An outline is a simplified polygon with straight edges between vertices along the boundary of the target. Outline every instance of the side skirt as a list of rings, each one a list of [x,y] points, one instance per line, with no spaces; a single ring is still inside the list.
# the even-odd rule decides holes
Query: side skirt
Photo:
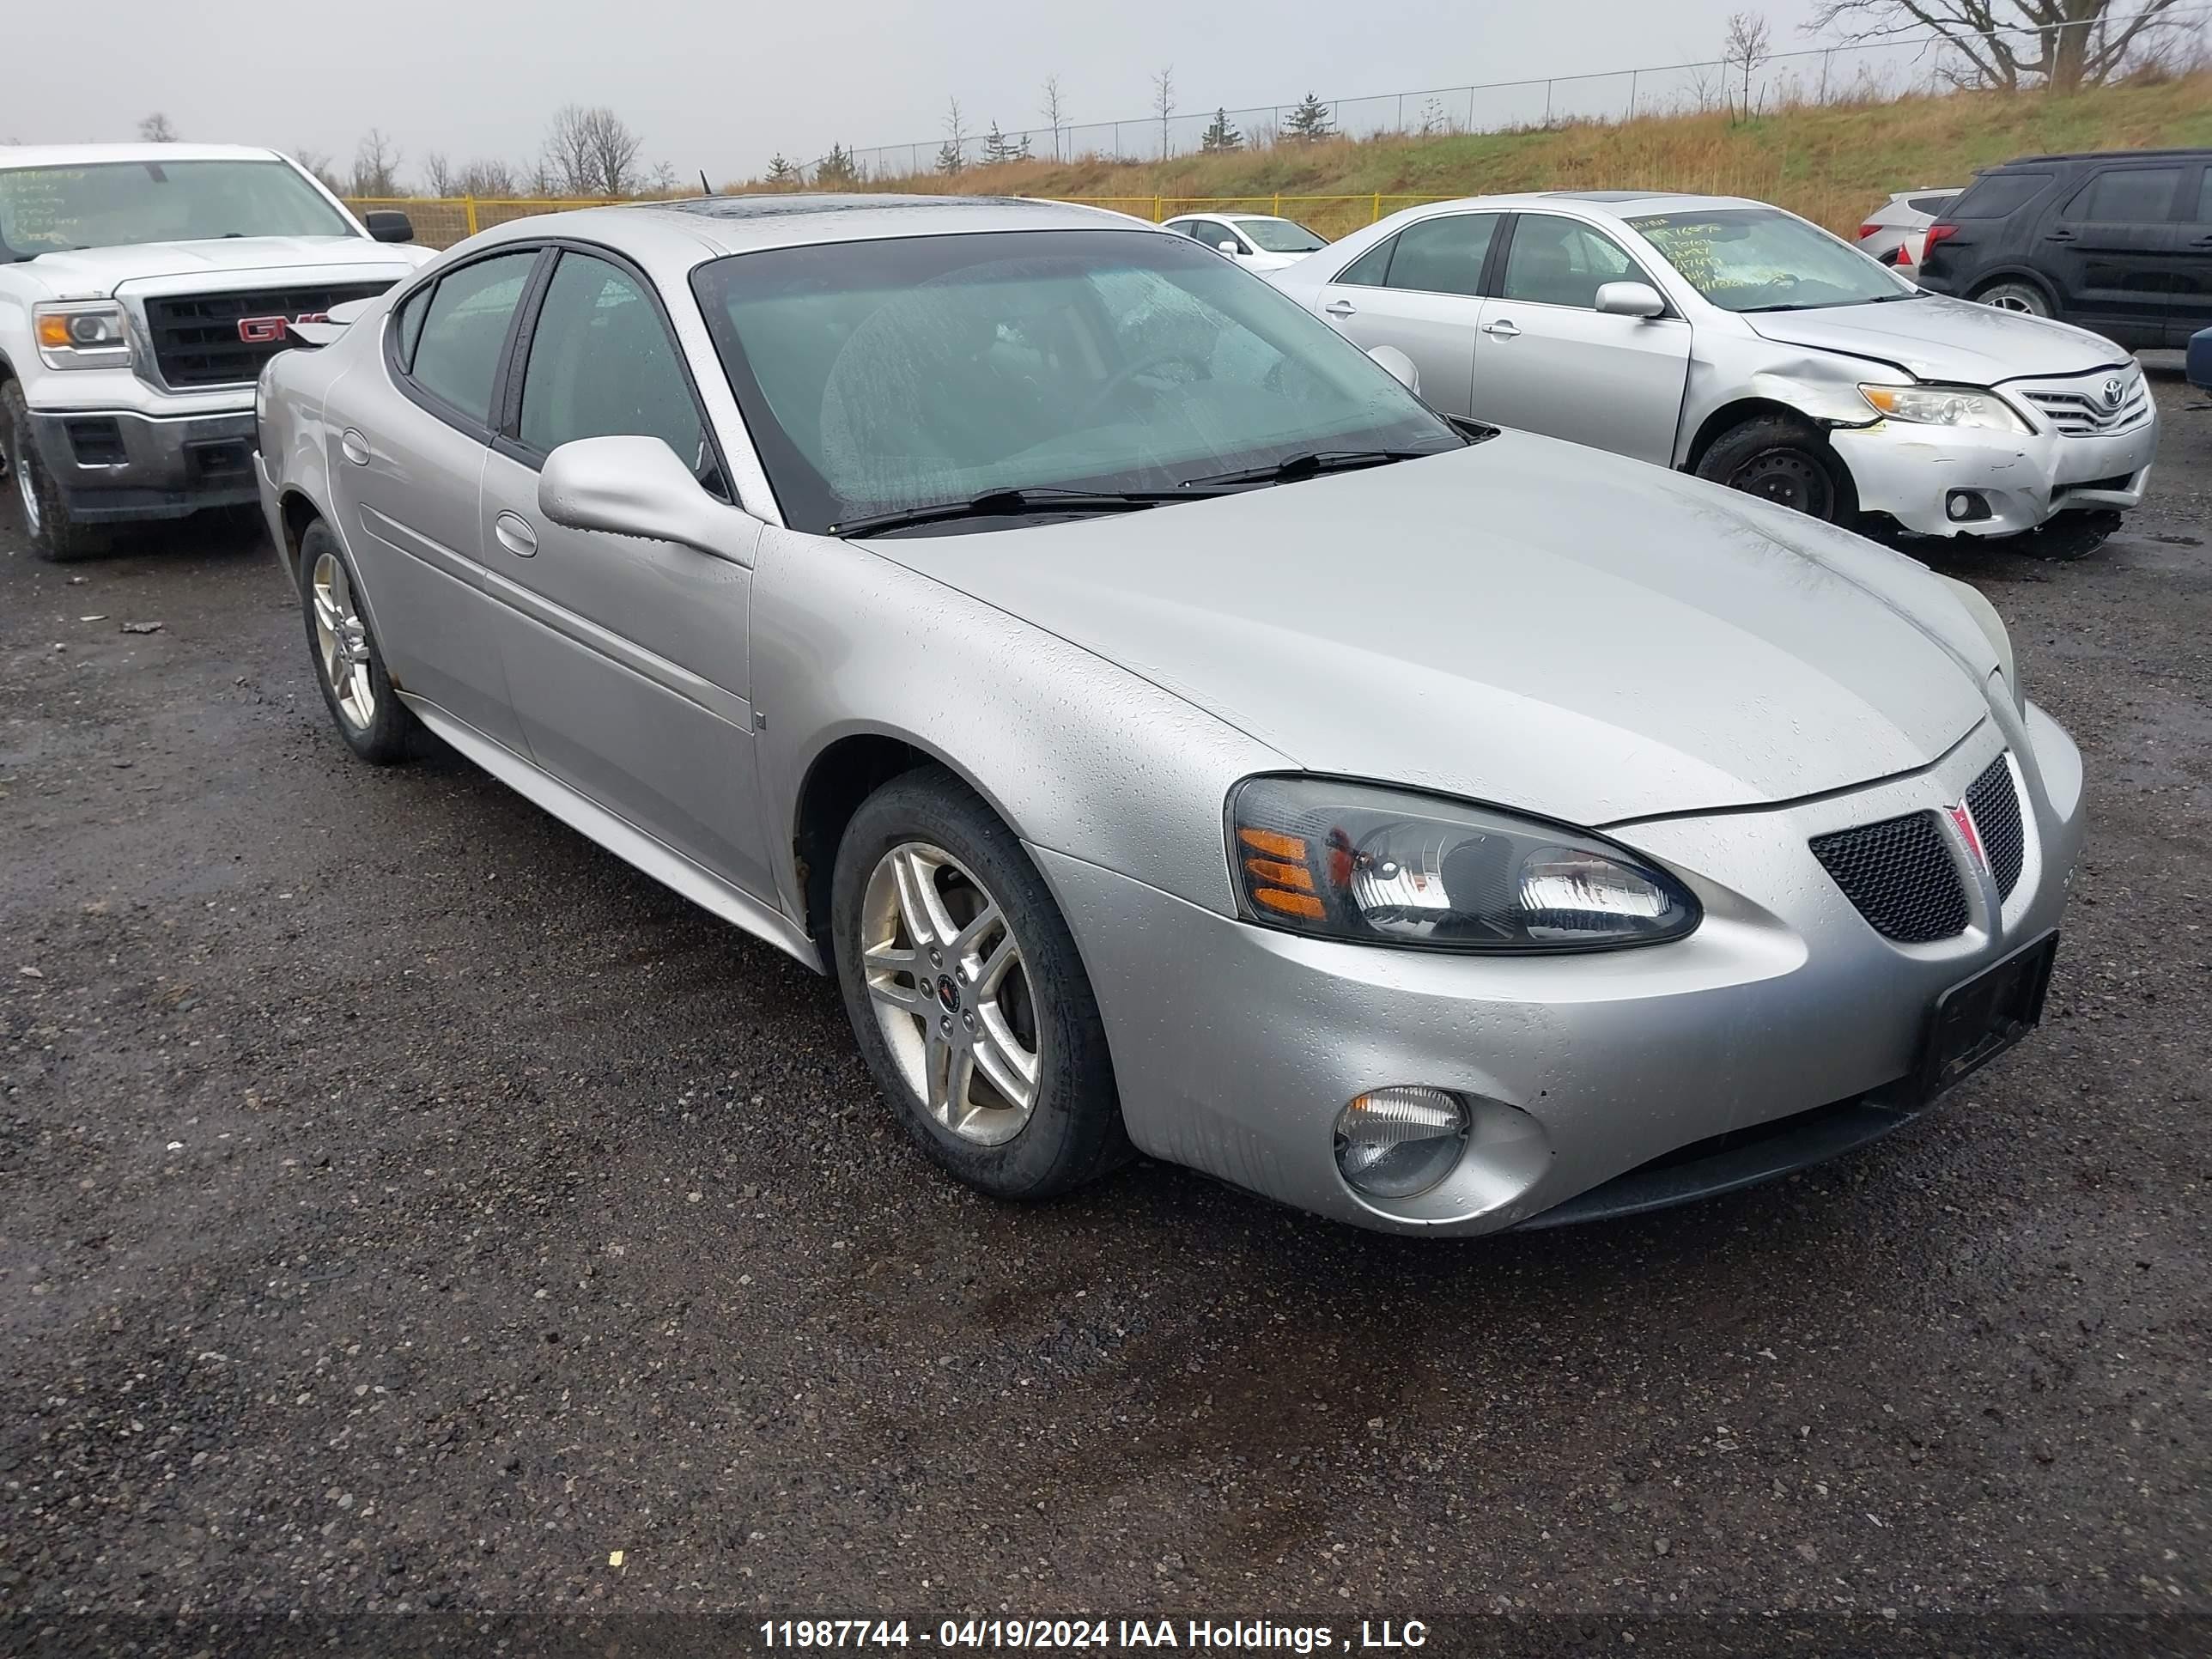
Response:
[[[429,730],[472,763],[534,804],[655,880],[717,916],[786,951],[820,974],[828,971],[817,945],[780,912],[675,852],[526,760],[419,697],[401,691],[401,699]]]

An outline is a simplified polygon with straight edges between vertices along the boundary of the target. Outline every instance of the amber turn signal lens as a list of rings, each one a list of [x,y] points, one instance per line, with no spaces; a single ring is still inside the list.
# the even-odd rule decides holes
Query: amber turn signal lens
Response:
[[[1256,880],[1304,892],[1314,891],[1312,877],[1305,866],[1263,859],[1249,859],[1244,868]]]
[[[51,348],[69,348],[73,344],[67,315],[41,315],[37,321],[37,337],[40,345]]]
[[[1238,838],[1246,846],[1259,853],[1273,858],[1303,862],[1307,858],[1307,848],[1304,839],[1274,831],[1248,827],[1238,829]]]
[[[1310,893],[1291,892],[1273,888],[1261,887],[1252,890],[1252,900],[1259,905],[1284,915],[1315,921],[1322,919],[1325,914],[1322,901]]]

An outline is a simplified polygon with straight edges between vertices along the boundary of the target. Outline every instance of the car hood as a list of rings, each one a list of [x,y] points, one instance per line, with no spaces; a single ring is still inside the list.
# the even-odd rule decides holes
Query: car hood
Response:
[[[107,298],[131,283],[173,278],[246,278],[250,284],[269,276],[304,268],[322,271],[362,268],[364,276],[405,274],[432,257],[434,251],[377,242],[359,235],[309,237],[246,237],[84,249],[44,254],[17,268],[38,277],[60,299]]]
[[[2070,375],[2124,363],[2128,356],[2107,340],[2070,325],[1924,292],[1917,299],[1893,302],[1744,315],[1744,320],[1762,337],[1774,342],[1848,354],[1893,365],[1923,380],[1989,386],[2013,379]]]
[[[1868,542],[1714,485],[1577,446],[1509,433],[1461,453],[1127,515],[981,534],[872,540],[874,550],[1115,661],[1247,732],[1310,770],[1411,784],[1597,826],[1645,816],[1780,802],[1927,766],[1985,717],[1995,650],[1964,609],[1923,566]]]

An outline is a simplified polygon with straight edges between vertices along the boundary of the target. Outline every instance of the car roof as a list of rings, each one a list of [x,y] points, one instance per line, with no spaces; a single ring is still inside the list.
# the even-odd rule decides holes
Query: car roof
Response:
[[[485,232],[485,241],[576,235],[629,246],[653,243],[672,253],[679,246],[718,256],[775,247],[904,237],[1019,230],[1135,228],[1165,234],[1149,222],[1109,210],[1030,198],[846,193],[793,193],[635,203],[526,216]]]
[[[1621,221],[1646,215],[1706,211],[1719,210],[1771,208],[1771,204],[1742,198],[1650,191],[1553,191],[1466,198],[1407,210],[1384,223],[1441,210],[1539,210],[1570,203],[1587,210],[1593,218]]]
[[[104,163],[116,163],[239,160],[264,161],[280,159],[279,153],[265,147],[215,144],[141,143],[37,146],[0,145],[0,168],[80,167]]]
[[[1980,171],[1986,173],[2002,172],[2009,167],[2069,162],[2089,162],[2118,160],[2197,160],[2212,157],[2212,148],[2177,148],[2159,149],[2129,149],[2039,154],[2018,157]]]

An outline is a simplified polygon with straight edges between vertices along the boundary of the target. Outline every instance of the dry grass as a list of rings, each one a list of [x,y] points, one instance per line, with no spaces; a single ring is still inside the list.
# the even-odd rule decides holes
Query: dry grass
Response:
[[[1659,187],[1747,196],[1773,202],[1845,233],[1893,190],[1966,182],[1975,168],[2033,151],[2212,145],[2212,72],[2201,71],[2060,96],[2039,93],[1932,94],[1881,103],[1810,105],[1735,120],[1717,112],[1491,134],[1343,141],[1146,164],[1092,159],[969,168],[954,179],[934,174],[868,179],[866,189],[1104,198],[1146,216],[1205,199],[1267,208],[1279,196],[1337,198],[1329,203],[1284,204],[1284,210],[1325,234],[1340,234],[1375,216],[1406,204],[1403,199],[1551,188]],[[769,187],[751,180],[729,188],[752,191]]]

